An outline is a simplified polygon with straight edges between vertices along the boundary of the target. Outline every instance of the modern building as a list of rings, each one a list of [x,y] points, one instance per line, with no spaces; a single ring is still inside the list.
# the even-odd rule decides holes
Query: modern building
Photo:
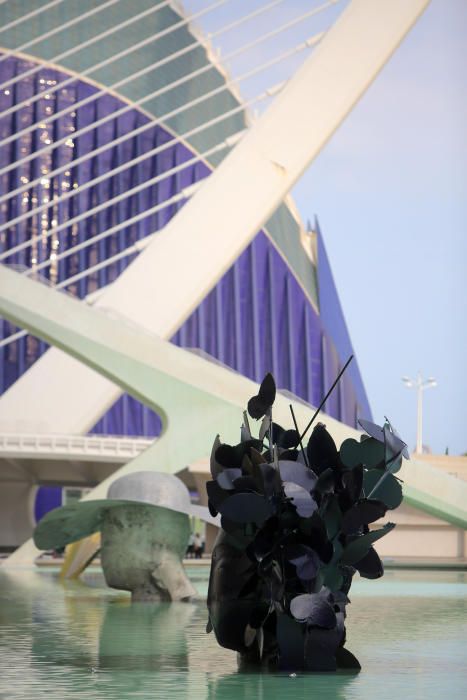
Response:
[[[196,20],[224,4],[216,1],[189,17],[180,4],[172,1],[82,0],[78,2],[9,0],[0,5],[0,263],[104,308],[114,282],[161,232],[253,125],[255,109],[283,89],[282,54],[265,65],[281,65],[281,83],[272,73],[253,98],[243,99],[236,80],[225,70],[211,41],[197,28]],[[316,407],[353,351],[318,221],[305,226],[288,195],[229,269],[222,269],[217,283],[166,339],[258,382],[271,370],[281,391]],[[73,365],[63,365],[58,351],[6,321],[0,321],[0,462],[2,466],[3,502],[29,499],[30,521],[26,527],[1,527],[0,547],[13,549],[30,535],[32,522],[52,507],[103,480],[136,455],[161,433],[162,417],[115,386],[101,383],[99,375],[73,376],[73,391],[67,391]],[[383,555],[411,554],[422,541],[420,555],[462,557],[466,551],[462,517],[445,522],[432,514],[446,514],[447,507],[439,509],[431,495],[416,496],[429,515],[404,504],[396,516],[399,536],[384,541]],[[353,430],[359,417],[372,417],[356,357],[324,407],[325,413]],[[244,16],[226,15],[213,34],[242,29],[276,3],[266,3],[260,8],[243,8]],[[148,298],[134,326],[153,334],[159,311]],[[319,22],[316,33],[287,52],[298,57],[318,43],[326,26]],[[205,477],[184,463],[179,468],[196,489]],[[232,54],[257,46],[264,38],[246,36]],[[245,76],[261,71],[256,57]],[[284,27],[279,26],[263,35],[273,39]],[[179,273],[175,256],[170,266],[174,276]],[[109,305],[114,318],[119,318],[119,306]],[[131,323],[127,310],[120,315],[125,324]],[[210,252],[199,250],[192,264]],[[84,404],[78,393],[94,395]],[[215,219],[222,238],[224,221]],[[318,14],[317,4],[305,16]]]
[[[235,144],[251,121],[251,110],[243,103],[236,84],[224,70],[211,47],[177,4],[143,0],[135,7],[132,3],[91,1],[83,4],[39,3],[42,11],[28,18],[21,3],[7,3],[0,7],[0,43],[4,49],[0,61],[0,162],[0,235],[2,263],[20,268],[83,299],[109,286],[134,259],[140,242],[161,230]],[[278,386],[316,406],[353,350],[317,220],[306,228],[289,196],[219,282],[172,337],[172,343],[204,354],[257,381],[272,370]],[[48,346],[5,321],[1,322],[1,404],[14,398],[15,382],[21,376],[34,387],[31,368]],[[106,405],[86,432],[111,435],[153,437],[161,431],[158,415],[124,393],[108,409]],[[357,417],[370,417],[370,409],[356,358],[325,406],[326,413],[355,428]],[[62,497],[57,489],[40,490],[36,516]],[[10,411],[6,432],[16,432]]]

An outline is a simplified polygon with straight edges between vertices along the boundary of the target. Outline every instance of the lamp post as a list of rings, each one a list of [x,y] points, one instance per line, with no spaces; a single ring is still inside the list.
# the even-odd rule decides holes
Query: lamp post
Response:
[[[437,382],[433,377],[429,377],[427,380],[423,380],[421,373],[419,371],[415,380],[405,376],[401,379],[408,388],[417,388],[417,418],[416,453],[421,454],[423,450],[422,441],[422,401],[423,391],[428,388],[437,386]]]

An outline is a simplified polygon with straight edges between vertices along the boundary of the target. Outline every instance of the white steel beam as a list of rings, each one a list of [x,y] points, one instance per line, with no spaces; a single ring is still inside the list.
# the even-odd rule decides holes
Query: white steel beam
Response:
[[[163,433],[154,445],[102,482],[85,499],[105,498],[108,486],[116,477],[142,468],[172,473],[178,472],[193,461],[207,455],[216,433],[220,433],[224,442],[235,444],[239,436],[240,416],[250,396],[257,392],[257,385],[249,379],[177,347],[123,321],[0,266],[0,313],[13,322],[20,324],[49,342],[55,343],[72,355],[119,384],[163,416]],[[462,528],[467,527],[467,483],[424,464],[404,463],[399,476],[404,480],[405,501]],[[292,404],[298,425],[303,427],[308,422],[312,407],[278,393],[274,406],[274,420],[286,426],[290,421],[289,405]],[[344,438],[358,436],[357,431],[329,417],[325,417],[327,427],[339,446]],[[37,551],[29,545],[12,558],[11,565],[24,556],[30,559]]]

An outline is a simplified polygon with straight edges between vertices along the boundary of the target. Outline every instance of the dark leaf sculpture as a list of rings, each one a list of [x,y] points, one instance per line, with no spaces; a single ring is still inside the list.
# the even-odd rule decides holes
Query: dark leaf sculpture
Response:
[[[273,422],[271,413],[277,391],[272,375],[267,373],[257,394],[248,403],[248,415],[259,421],[258,438],[254,437],[245,411],[240,443],[234,446],[221,443],[219,437],[215,439],[211,457],[212,480],[207,485],[210,509],[221,514],[222,529],[214,547],[208,597],[209,622],[220,645],[239,651],[241,664],[288,670],[331,671],[339,668],[356,671],[361,667],[353,654],[344,647],[346,607],[350,602],[347,595],[355,572],[370,580],[383,576],[383,565],[372,544],[394,528],[392,523],[376,527],[372,525],[402,502],[402,487],[394,474],[401,467],[402,457],[408,457],[406,446],[388,421],[381,427],[367,421],[359,421],[368,434],[359,441],[352,438],[344,441],[339,450],[324,424],[317,423],[305,447],[294,417],[295,429],[288,430]]]
[[[272,406],[275,400],[276,388],[273,376],[269,372],[264,378],[261,384],[258,394],[250,399],[248,403],[248,412],[251,417],[255,419],[260,419],[267,413]]]

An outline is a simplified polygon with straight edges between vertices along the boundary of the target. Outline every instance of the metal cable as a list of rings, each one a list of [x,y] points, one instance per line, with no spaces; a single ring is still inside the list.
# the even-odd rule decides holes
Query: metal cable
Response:
[[[107,7],[121,1],[119,0],[108,0],[108,1],[97,7],[82,14],[39,36],[13,49],[8,49],[6,53],[0,58],[0,63],[4,61],[8,57],[16,53],[22,52],[26,48],[39,42],[49,38],[55,34],[60,32],[81,21],[101,11]],[[15,76],[15,80],[21,78],[21,76]]]
[[[58,4],[62,3],[65,0],[53,0],[45,5],[31,12],[26,14],[15,20],[10,22],[3,26],[0,30],[0,34],[4,33],[5,31],[9,30],[18,24],[27,20],[49,9]]]
[[[109,114],[94,123],[74,132],[73,139],[110,120],[122,115],[131,109],[172,89],[213,68],[212,64],[208,64],[190,73],[160,89]],[[228,55],[224,60],[231,59],[298,23],[334,4],[338,0],[327,0],[329,1],[278,28],[243,46]],[[32,153],[0,170],[0,175],[5,173],[43,154],[52,150],[67,141],[69,137],[63,137],[51,145]],[[188,103],[177,110],[159,117],[159,121],[173,116],[199,103],[200,97]],[[203,100],[221,91],[224,86],[202,96]],[[15,194],[30,188],[33,184],[29,183],[29,185],[15,190]],[[237,79],[239,81],[251,76],[254,72],[246,74]],[[0,201],[12,197],[12,192],[3,197]],[[105,146],[110,147],[112,142]],[[322,33],[317,36],[321,37]]]
[[[65,198],[77,194],[130,167],[141,161],[158,154],[170,148],[184,137],[180,136],[172,139],[164,144],[144,153],[131,161],[122,164],[116,168],[84,184],[75,191],[68,193],[59,200],[52,201],[46,204],[58,205]],[[228,112],[218,116],[209,122],[193,129],[185,135],[192,135],[226,119],[234,114],[244,110],[248,106],[272,96],[282,89],[285,83],[281,82],[245,103],[234,108]],[[1,261],[22,250],[29,247],[35,243],[43,240],[45,234],[41,233],[3,252],[0,256]],[[72,220],[68,220],[59,226],[47,231],[46,238],[80,220],[87,218],[93,212],[87,211]],[[156,180],[162,179],[186,167],[187,161],[168,172],[166,171],[137,187],[138,191],[151,184]],[[107,207],[112,200],[108,200],[97,207],[93,210],[94,214]],[[121,195],[118,195],[118,201],[128,196],[131,191],[127,191]],[[207,157],[208,152],[196,156],[196,160]],[[231,144],[233,137],[228,137],[223,143]],[[9,227],[9,223],[3,226]]]
[[[325,33],[321,32],[292,48],[237,78],[227,81],[213,90],[198,97],[186,104],[159,117],[157,123],[161,122],[179,114],[186,110],[227,89],[231,86],[241,81],[249,78],[279,62],[301,51],[314,45],[320,41]],[[108,149],[153,127],[156,122],[150,121],[149,122],[114,140],[52,171],[47,174],[49,179],[71,167],[75,167],[82,162]],[[29,189],[41,181],[42,176],[6,194],[0,200],[2,202]],[[81,134],[94,129],[103,121],[108,121],[108,116],[99,121],[94,122],[81,130]],[[26,157],[28,161],[35,157],[39,152]],[[10,167],[0,170],[0,175],[12,168]],[[117,116],[120,110],[109,115],[113,118]],[[64,143],[70,137],[65,137],[59,141]],[[74,132],[73,137],[74,139],[79,132]]]
[[[83,71],[78,75],[73,75],[52,87],[47,89],[47,94],[51,95],[66,86],[110,64],[174,31],[194,20],[232,0],[218,0],[207,8],[178,22],[163,30],[100,62]],[[135,73],[100,90],[96,93],[46,118],[40,120],[40,123],[48,123],[69,112],[105,94],[110,90],[115,89],[128,82],[158,67],[201,45],[197,39],[193,44],[186,47]],[[24,106],[29,105],[43,98],[43,93],[39,92],[8,108],[0,113],[2,118],[19,110]],[[0,145],[5,144],[34,129],[38,123],[38,122],[1,141]],[[131,22],[136,21],[137,18],[132,18]],[[280,2],[284,0],[275,0]]]
[[[55,63],[64,58],[78,51],[82,50],[93,43],[100,41],[106,36],[113,33],[117,30],[134,22],[141,18],[159,10],[170,4],[172,0],[162,0],[164,1],[132,17],[117,25],[106,30],[97,36],[89,39],[48,60],[51,63]],[[38,65],[19,75],[5,82],[0,84],[0,89],[5,88],[43,69],[43,65]],[[98,12],[105,7],[101,5],[92,12]],[[108,0],[108,4],[112,4],[120,0]]]
[[[105,88],[45,118],[7,137],[0,141],[0,147],[16,140],[20,137],[35,130],[39,124],[44,125],[53,121],[91,102],[108,93],[109,90],[115,90],[125,84],[159,68],[176,59],[194,50],[201,45],[197,39],[195,42],[167,56],[153,64],[145,67],[133,74],[112,84]],[[223,27],[210,35],[210,39],[220,35],[280,3],[285,0],[275,0],[267,5]],[[231,0],[219,0],[201,12],[173,25],[169,30],[173,31],[224,4]],[[1,113],[2,118],[26,105],[43,98],[43,93],[38,93]],[[139,45],[135,45],[98,65],[92,67],[91,73],[100,67],[137,49]],[[73,76],[47,90],[47,95],[51,94],[65,85],[76,81],[77,76]],[[144,45],[170,32],[164,31],[139,43]],[[91,69],[80,74],[81,77]]]
[[[200,133],[206,129],[221,122],[257,102],[272,96],[278,92],[283,86],[285,82],[281,82],[257,96],[218,116],[180,135],[177,135],[161,146],[157,146],[150,150],[84,183],[77,188],[45,203],[0,226],[0,231],[6,230],[20,222],[52,206],[58,206],[68,199],[101,182],[131,167],[172,147],[176,141],[185,140],[189,137]],[[29,246],[42,238],[42,234],[17,245],[0,254],[0,261]]]
[[[53,287],[56,289],[61,289],[108,266],[121,259],[135,253],[138,253],[148,245],[159,231],[154,231],[125,249],[102,261],[62,281]],[[150,210],[146,210],[140,218],[161,210],[191,196],[202,184],[209,175],[208,175],[180,192],[155,206]],[[0,348],[1,348],[27,335],[28,331],[20,331],[0,341]],[[272,92],[275,94],[278,91],[285,85],[285,81],[283,81],[261,95],[261,97],[269,97]],[[232,138],[231,136],[222,143],[214,147],[218,150],[223,147],[230,147]],[[38,268],[35,267],[22,273],[28,276],[35,274]],[[132,221],[128,220],[123,222],[127,227]],[[111,235],[111,231],[107,231],[105,235]],[[239,137],[244,132],[238,132]],[[98,235],[101,239],[104,236]],[[89,243],[94,242],[88,239]],[[167,176],[167,172],[163,174]]]
[[[172,203],[179,192],[168,200],[159,203],[107,229],[66,249],[62,253],[56,254],[53,260],[48,258],[23,273],[29,277],[34,272],[38,272],[50,266],[53,262],[57,262],[125,228],[153,214]],[[188,161],[178,165],[125,192],[106,202],[104,208],[112,203],[116,203],[148,187],[158,183],[200,161],[201,156],[196,155]],[[80,215],[69,221],[63,223],[53,231],[47,231],[48,236],[63,229],[96,213],[104,207],[100,206],[90,211]],[[207,157],[231,146],[231,138],[207,150],[203,155]],[[240,137],[244,133],[243,129],[234,136]]]
[[[59,290],[81,279],[90,275],[99,270],[109,266],[115,262],[134,253],[138,253],[147,246],[157,233],[157,231],[146,236],[125,249],[102,261],[89,268],[83,270],[53,286],[53,288]],[[189,195],[193,194],[197,187],[201,185],[205,178],[188,188],[168,199],[158,205],[158,210],[161,210],[168,206],[175,204],[183,199],[187,199]],[[19,339],[28,335],[28,332],[23,330],[15,333],[5,338],[0,341],[0,348],[6,346]]]

